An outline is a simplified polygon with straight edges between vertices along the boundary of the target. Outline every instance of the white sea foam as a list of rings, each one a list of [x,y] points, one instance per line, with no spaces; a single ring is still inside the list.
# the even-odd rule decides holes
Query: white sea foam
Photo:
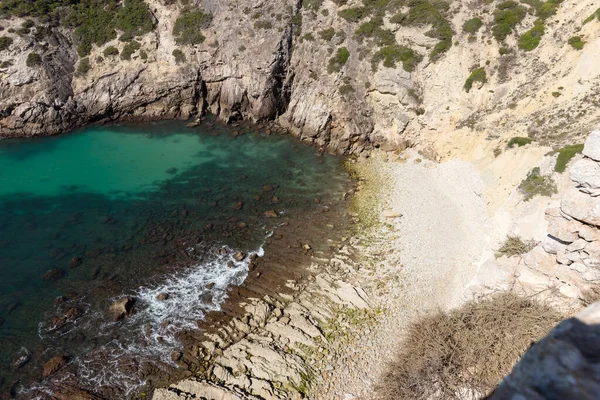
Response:
[[[106,331],[114,332],[115,324],[121,324],[118,329],[122,334],[122,338],[113,340],[105,345],[75,360],[79,380],[82,386],[91,388],[100,386],[119,387],[127,397],[145,383],[141,375],[136,375],[147,361],[156,365],[156,359],[165,365],[176,365],[171,359],[171,353],[182,346],[175,335],[180,331],[197,329],[197,321],[202,320],[207,312],[218,311],[226,298],[228,287],[242,284],[247,277],[250,258],[253,254],[261,256],[265,253],[261,247],[251,253],[243,260],[238,262],[233,258],[234,250],[226,247],[227,254],[218,254],[214,248],[205,252],[210,255],[207,260],[174,275],[165,278],[160,284],[139,288],[129,295],[136,298],[134,315],[121,322],[107,324],[98,331],[101,336]],[[157,300],[158,295],[164,293],[168,294],[167,300]]]

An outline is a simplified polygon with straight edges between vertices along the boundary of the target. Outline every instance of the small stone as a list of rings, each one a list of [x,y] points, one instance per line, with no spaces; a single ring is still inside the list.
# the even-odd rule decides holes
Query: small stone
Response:
[[[311,250],[311,246],[307,244],[304,244],[303,247],[304,250],[307,251]]]
[[[175,351],[171,353],[171,360],[175,362],[179,361],[182,357],[183,356],[182,352],[176,351]]]
[[[269,192],[273,191],[273,187],[269,185],[265,185],[264,187],[263,185],[263,189],[265,192]]]
[[[70,262],[69,266],[72,268],[78,267],[82,263],[82,259],[79,257],[73,257]]]
[[[237,262],[241,262],[242,261],[246,258],[246,254],[240,251],[237,251],[233,256],[233,257]]]
[[[236,203],[235,204],[233,207],[235,210],[242,210],[244,205],[245,204],[241,201],[240,201]]]
[[[215,284],[216,283],[212,282],[210,283],[205,287],[209,290],[212,290],[215,286]]]
[[[278,214],[273,210],[269,210],[263,213],[264,216],[270,218],[274,218],[278,217]]]
[[[169,298],[169,294],[164,292],[159,294],[158,294],[156,298],[157,298],[157,300],[163,301],[168,299]]]

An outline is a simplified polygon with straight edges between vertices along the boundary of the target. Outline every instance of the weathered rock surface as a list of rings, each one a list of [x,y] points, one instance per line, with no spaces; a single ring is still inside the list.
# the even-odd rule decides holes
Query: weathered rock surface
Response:
[[[596,161],[600,161],[600,130],[594,130],[588,137],[585,142],[583,154],[591,159]]]
[[[59,355],[51,359],[44,365],[43,370],[43,377],[47,377],[53,374],[66,365],[68,361],[67,357],[63,355]]]
[[[131,313],[134,303],[134,299],[129,297],[125,297],[116,301],[109,307],[109,311],[113,318],[113,320],[117,321],[122,319]]]
[[[91,122],[118,120],[187,119],[211,113],[223,120],[275,121],[307,142],[342,152],[359,152],[374,147],[393,150],[455,129],[472,129],[476,125],[499,126],[514,135],[530,131],[541,134],[555,130],[581,132],[600,121],[600,111],[596,110],[598,69],[594,68],[598,53],[595,20],[581,28],[587,44],[580,52],[565,48],[564,43],[574,34],[572,20],[584,20],[597,8],[593,0],[578,1],[577,7],[560,7],[537,50],[530,52],[516,51],[505,57],[498,57],[500,43],[480,32],[469,39],[461,32],[464,22],[473,17],[473,8],[481,8],[485,24],[493,24],[494,3],[483,5],[478,1],[452,2],[446,16],[455,35],[448,51],[434,61],[429,55],[437,40],[427,36],[428,26],[406,27],[389,21],[395,10],[388,10],[383,26],[392,34],[396,44],[410,46],[423,60],[409,73],[399,61],[377,66],[375,59],[379,45],[355,32],[366,19],[347,21],[339,12],[358,5],[329,1],[309,3],[287,0],[278,2],[250,1],[241,6],[233,0],[216,1],[208,0],[196,1],[193,5],[213,15],[210,24],[202,33],[206,38],[202,44],[178,45],[171,32],[181,9],[175,1],[146,0],[156,22],[155,30],[137,39],[147,56],[143,58],[136,53],[128,61],[115,57],[101,57],[107,45],[122,49],[125,44],[116,39],[100,47],[94,46],[90,55],[91,70],[85,74],[75,73],[80,62],[71,30],[51,28],[42,41],[34,40],[33,35],[13,35],[14,43],[9,49],[0,51],[1,59],[13,62],[0,68],[0,136],[23,136],[56,134]],[[462,88],[473,66],[486,60],[487,82],[467,92]],[[329,69],[330,61],[340,47],[348,49],[350,56],[339,71]],[[549,95],[549,88],[565,82],[572,86],[563,91],[560,102]],[[34,50],[42,56],[41,67],[26,67],[27,54]],[[20,29],[23,19],[15,18],[4,22],[5,31]],[[187,61],[178,64],[173,55],[175,49],[182,51]],[[534,121],[553,121],[543,133]],[[519,27],[519,32],[531,28],[527,18]],[[323,33],[324,27],[332,29],[330,38]],[[599,157],[589,145],[590,158]],[[555,80],[555,76],[564,77],[564,82]]]

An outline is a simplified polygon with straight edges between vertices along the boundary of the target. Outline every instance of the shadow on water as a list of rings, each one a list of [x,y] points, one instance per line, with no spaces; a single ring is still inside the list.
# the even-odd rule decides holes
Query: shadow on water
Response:
[[[337,198],[349,182],[338,158],[321,155],[288,137],[247,134],[233,139],[228,127],[214,125],[209,136],[202,127],[188,130],[181,123],[170,122],[138,126],[96,127],[55,138],[0,142],[0,165],[14,173],[27,170],[28,182],[7,178],[0,199],[0,394],[21,391],[23,399],[32,393],[26,391],[42,379],[42,365],[55,355],[67,355],[80,378],[92,385],[111,385],[128,375],[120,395],[144,383],[140,372],[170,364],[169,353],[177,347],[176,330],[192,328],[205,312],[218,309],[230,285],[244,282],[248,264],[232,259],[233,251],[259,252],[267,235],[282,220],[265,218],[264,213],[273,210],[288,219],[317,207],[314,199]],[[136,314],[122,322],[114,323],[108,309],[112,301],[125,294],[136,298]],[[56,175],[41,183],[35,178],[49,169]],[[171,293],[168,301],[155,300],[163,292]],[[216,251],[225,245],[232,250],[225,255]],[[69,379],[68,373],[53,375],[52,379]],[[73,155],[76,165],[63,162]]]

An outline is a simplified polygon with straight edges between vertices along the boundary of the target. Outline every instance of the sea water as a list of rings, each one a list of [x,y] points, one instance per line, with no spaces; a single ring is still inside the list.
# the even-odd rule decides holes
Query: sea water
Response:
[[[190,129],[175,121],[133,126],[98,126],[54,137],[0,140],[0,344],[0,392],[42,390],[47,379],[40,379],[43,363],[60,353],[68,356],[78,378],[92,385],[120,385],[121,394],[129,394],[143,383],[143,374],[131,373],[142,370],[147,359],[170,363],[169,354],[178,347],[177,331],[194,328],[207,312],[217,310],[226,297],[228,286],[241,284],[247,275],[249,258],[236,262],[232,255],[235,250],[262,255],[262,245],[280,219],[264,217],[264,212],[273,210],[289,219],[315,205],[314,197],[338,196],[349,182],[338,158],[321,154],[287,136],[272,136],[241,130],[242,135],[235,137],[229,128],[210,124]],[[136,299],[135,314],[122,321],[114,321],[108,310],[110,303],[126,295]],[[160,293],[168,293],[168,300],[156,300]]]

